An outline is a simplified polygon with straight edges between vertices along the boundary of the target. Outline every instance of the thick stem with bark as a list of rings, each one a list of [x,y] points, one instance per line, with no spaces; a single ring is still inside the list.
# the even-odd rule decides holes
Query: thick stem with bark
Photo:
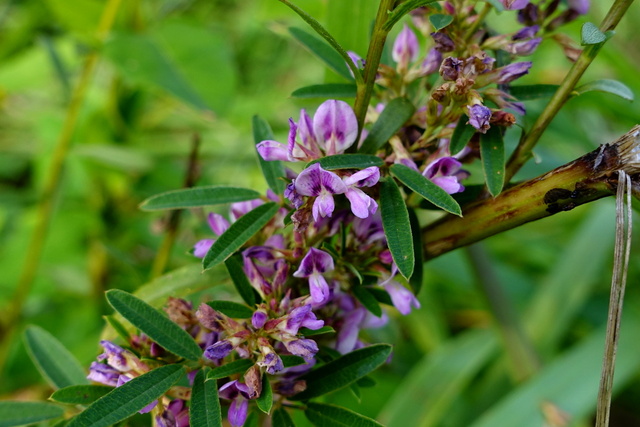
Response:
[[[425,258],[430,259],[460,247],[465,246],[526,223],[564,211],[568,211],[582,204],[615,194],[617,185],[617,170],[623,170],[632,177],[640,172],[640,124],[613,143],[603,145],[596,150],[583,156],[540,177],[524,182],[505,191],[495,198],[482,200],[463,207],[463,217],[447,216],[423,228],[423,239]]]

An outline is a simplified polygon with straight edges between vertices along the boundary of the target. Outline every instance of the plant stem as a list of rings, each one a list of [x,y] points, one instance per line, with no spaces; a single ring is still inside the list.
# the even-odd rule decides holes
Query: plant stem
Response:
[[[170,253],[176,238],[182,210],[173,210],[169,213],[167,221],[166,233],[160,248],[154,260],[151,271],[150,278],[154,279],[162,274],[168,261]],[[198,163],[198,152],[201,140],[199,134],[193,134],[191,151],[187,163],[187,169],[183,187],[188,188],[193,186],[197,180],[199,174]]]
[[[26,259],[15,291],[6,313],[4,320],[0,350],[0,373],[5,364],[11,339],[17,327],[19,319],[37,273],[50,223],[53,216],[56,196],[61,185],[63,168],[71,143],[78,117],[98,59],[98,51],[93,51],[86,58],[78,82],[74,89],[64,122],[55,147],[47,177],[37,211],[37,218],[33,233],[27,250]],[[97,39],[101,42],[106,38],[112,26],[122,0],[109,0],[105,5],[96,33]]]
[[[371,43],[370,43],[366,58],[364,72],[364,85],[358,85],[354,108],[358,123],[358,127],[360,131],[362,130],[367,110],[372,94],[377,72],[384,46],[389,30],[385,29],[384,25],[387,21],[389,13],[393,8],[395,0],[381,0],[374,25]]]
[[[532,150],[553,119],[565,103],[571,96],[576,85],[588,67],[598,54],[604,43],[587,46],[582,52],[543,111],[537,119],[529,132],[523,135],[518,145],[507,163],[505,177],[505,183],[509,182],[517,172],[532,156]],[[613,30],[634,0],[616,0],[600,26],[602,32]]]
[[[543,218],[562,211],[568,211],[580,205],[615,193],[617,185],[617,170],[623,170],[630,175],[640,172],[640,162],[634,150],[640,150],[640,124],[612,144],[607,144],[583,156],[540,177],[524,182],[505,191],[495,198],[479,201],[463,207],[463,217],[449,215],[423,228],[423,241],[426,259],[434,258],[459,247],[465,246],[531,221]]]

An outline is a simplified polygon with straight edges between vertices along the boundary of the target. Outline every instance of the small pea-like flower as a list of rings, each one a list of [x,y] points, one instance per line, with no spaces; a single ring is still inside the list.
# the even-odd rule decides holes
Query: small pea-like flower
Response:
[[[419,46],[417,38],[415,34],[407,24],[404,24],[403,28],[395,39],[392,51],[392,58],[398,65],[398,69],[405,70],[408,68],[409,63],[415,61],[417,58],[419,50]]]
[[[322,304],[328,301],[330,296],[330,290],[327,281],[322,274],[334,270],[334,262],[330,254],[324,251],[311,247],[302,260],[300,266],[293,276],[300,278],[309,278],[310,293],[312,301],[316,304]]]
[[[319,350],[317,344],[314,340],[301,338],[302,339],[294,339],[290,341],[286,341],[284,342],[286,349],[294,355],[302,357],[307,361],[311,360]]]
[[[348,148],[355,142],[358,131],[358,127],[357,120],[352,108],[345,101],[329,100],[321,104],[318,108],[313,119],[313,131],[319,145],[324,151],[327,156],[343,153]]]
[[[454,57],[447,57],[442,62],[440,66],[439,72],[445,81],[455,81],[458,77],[463,68],[464,64],[464,60]]]
[[[438,71],[443,60],[442,53],[433,47],[432,49],[430,49],[421,65],[420,71],[422,75],[427,75]]]
[[[534,38],[514,41],[506,46],[506,49],[509,53],[520,56],[527,56],[532,54],[537,48],[541,42],[543,38],[538,37]]]
[[[319,163],[316,163],[302,171],[294,181],[295,190],[297,194],[316,198],[313,204],[312,213],[315,221],[317,221],[322,217],[331,216],[334,210],[335,206],[333,198],[333,194],[342,194],[347,191],[347,187],[339,176],[332,172],[324,170]]]
[[[207,218],[208,223],[210,228],[216,236],[220,236],[228,229],[230,225],[228,221],[221,215],[214,213],[210,213]],[[202,239],[195,244],[193,250],[193,255],[199,258],[203,258],[209,250],[215,241],[215,239]]]
[[[453,157],[441,157],[428,165],[424,170],[423,175],[448,193],[452,194],[464,191],[465,187],[458,181],[467,177],[468,177],[468,173],[461,169],[461,163]]]
[[[219,396],[225,399],[232,400],[231,404],[228,411],[227,420],[232,427],[242,427],[246,421],[248,413],[248,400],[250,392],[249,387],[245,384],[235,380],[222,385],[219,390]]]
[[[502,3],[506,10],[519,10],[524,8],[529,4],[529,0],[500,0],[501,4]]]
[[[481,104],[474,104],[472,105],[468,105],[467,107],[469,119],[469,123],[475,128],[482,133],[486,133],[490,126],[489,122],[491,117],[491,110]]]
[[[120,371],[107,364],[103,363],[96,362],[92,362],[89,369],[89,373],[87,379],[103,384],[115,387],[117,385],[118,379],[121,373]]]
[[[525,62],[515,62],[499,68],[494,71],[498,74],[496,83],[500,84],[504,84],[509,83],[518,78],[524,75],[528,74],[529,70],[532,66],[532,62],[527,61]]]
[[[366,62],[361,56],[356,53],[352,51],[347,51],[347,54],[356,66],[360,70],[364,69]]]
[[[294,308],[286,317],[286,321],[279,324],[277,328],[292,335],[297,335],[300,327],[304,327],[313,330],[319,329],[324,326],[324,320],[318,320],[316,316],[312,311],[312,306],[307,304],[302,306]]]
[[[420,308],[420,303],[412,292],[404,286],[393,279],[397,272],[397,268],[395,264],[392,267],[391,274],[387,279],[380,283],[389,294],[393,304],[401,314],[406,315],[410,313],[412,305],[416,309]]]
[[[378,206],[376,201],[357,187],[371,187],[379,182],[380,174],[378,167],[372,166],[357,172],[347,177],[343,178],[343,181],[347,187],[346,196],[350,202],[352,211],[355,216],[359,218],[365,218],[376,212]]]

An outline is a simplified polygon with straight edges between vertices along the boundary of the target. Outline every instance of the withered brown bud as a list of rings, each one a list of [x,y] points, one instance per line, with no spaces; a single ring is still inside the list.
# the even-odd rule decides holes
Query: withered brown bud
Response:
[[[219,324],[220,315],[218,312],[208,305],[204,303],[202,303],[196,313],[197,318],[202,325],[207,328],[213,331],[221,331],[222,329],[220,323]]]
[[[504,111],[498,110],[500,111],[494,111],[491,117],[490,121],[491,125],[495,125],[505,127],[509,127],[516,123],[516,119],[514,115],[510,113]]]
[[[169,297],[168,300],[167,305],[164,309],[170,319],[175,323],[181,326],[187,326],[196,323],[196,319],[194,315],[191,303],[179,298]]]
[[[261,393],[262,389],[262,383],[260,370],[257,365],[254,365],[246,371],[244,378],[245,382],[249,389],[249,398],[253,399],[259,397]]]

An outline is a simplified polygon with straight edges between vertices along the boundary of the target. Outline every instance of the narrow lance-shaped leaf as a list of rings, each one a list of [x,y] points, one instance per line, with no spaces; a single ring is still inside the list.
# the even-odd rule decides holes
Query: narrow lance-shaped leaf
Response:
[[[245,274],[243,268],[242,254],[237,254],[230,257],[225,260],[225,265],[237,291],[241,297],[249,306],[253,307],[256,303],[256,293]]]
[[[69,423],[67,427],[105,427],[113,425],[131,416],[160,397],[181,378],[186,374],[183,366],[173,364],[161,367],[135,378],[115,389],[100,399],[96,401]]]
[[[290,27],[289,31],[294,38],[320,59],[331,69],[341,76],[353,82],[353,77],[349,71],[349,68],[344,58],[332,47],[323,41],[301,29],[294,27]]]
[[[109,303],[115,310],[137,328],[158,344],[168,351],[189,360],[199,360],[202,354],[202,350],[191,336],[179,326],[157,310],[145,302],[130,294],[121,290],[114,289],[106,292],[106,296]]]
[[[480,143],[480,150],[484,175],[488,190],[495,197],[500,193],[504,185],[505,165],[503,136],[501,131],[498,127],[492,126],[485,134],[481,134]]]
[[[66,387],[56,391],[51,395],[50,400],[62,403],[82,405],[89,405],[113,390],[114,387],[102,385],[75,385],[73,386]]]
[[[230,301],[211,301],[206,304],[214,309],[232,318],[236,318],[243,319],[249,318],[253,315],[254,311],[250,308],[242,304]]]
[[[203,259],[203,267],[205,270],[213,267],[225,261],[228,257],[239,249],[255,234],[259,231],[274,217],[280,207],[276,203],[270,202],[259,206],[242,216],[227,229],[213,244]]]
[[[262,377],[262,390],[260,396],[256,399],[256,403],[259,409],[268,415],[271,411],[273,403],[273,393],[269,379],[268,375],[265,372]]]
[[[543,98],[549,98],[554,95],[560,85],[546,84],[538,84],[536,85],[517,85],[511,86],[509,90],[510,94],[516,98],[521,101],[533,100]]]
[[[216,381],[206,381],[209,370],[209,367],[203,367],[196,375],[193,385],[191,403],[189,415],[190,425],[206,427],[222,427],[222,418],[221,409]]]
[[[297,89],[290,94],[294,98],[321,98],[326,99],[349,98],[353,98],[356,96],[357,86],[353,84],[329,83],[327,84],[313,85],[307,86]]]
[[[408,209],[410,223],[412,231],[412,235],[415,259],[414,272],[409,281],[409,283],[415,295],[418,295],[422,286],[423,278],[423,267],[424,259],[423,254],[422,233],[418,219],[414,209]]]
[[[414,264],[414,254],[411,233],[411,229],[406,205],[399,188],[393,179],[389,178],[380,179],[380,208],[384,232],[386,237],[389,249],[400,273],[406,278],[410,278],[413,272]]]
[[[345,408],[330,404],[326,404],[310,402],[305,411],[305,415],[315,426],[322,427],[343,427],[347,426],[354,427],[382,427],[382,424],[370,418]]]
[[[45,330],[37,326],[29,326],[25,331],[24,336],[25,344],[30,357],[44,378],[55,388],[63,388],[73,385],[84,384],[88,384],[85,371],[77,360],[55,337]]]
[[[21,426],[60,417],[64,414],[64,410],[60,407],[52,404],[41,402],[11,401],[0,401],[0,426],[4,427]]]
[[[391,13],[386,23],[384,24],[383,29],[389,32],[397,22],[399,22],[402,17],[411,11],[434,2],[438,0],[407,0],[395,8]]]
[[[409,120],[415,111],[415,107],[410,101],[405,98],[396,98],[388,103],[371,129],[368,135],[359,150],[360,153],[367,153],[371,154],[376,152],[386,142],[401,128],[407,120]]]
[[[456,154],[462,150],[469,142],[471,138],[475,133],[476,129],[468,123],[469,119],[464,113],[458,121],[458,122],[451,137],[449,148],[452,155]]]
[[[372,294],[365,287],[359,286],[353,286],[351,289],[354,295],[362,304],[367,310],[377,317],[382,317],[382,310],[378,302]]]
[[[370,373],[384,363],[390,354],[392,349],[391,345],[385,344],[377,344],[351,352],[342,356],[301,377],[306,382],[307,386],[306,390],[294,396],[291,400],[306,400],[317,397],[341,388],[347,386]]]
[[[377,166],[379,167],[383,165],[384,161],[375,155],[361,154],[341,154],[337,155],[329,156],[310,162],[308,166],[319,161],[324,170],[351,169],[362,169],[373,166]]]
[[[285,187],[285,183],[283,179],[285,175],[285,170],[281,161],[265,161],[258,153],[257,155],[261,169],[269,188],[277,194],[282,194]],[[265,140],[274,140],[274,135],[267,121],[256,115],[252,119],[252,126],[254,143],[257,144]]]
[[[597,91],[616,95],[626,100],[630,101],[634,101],[634,95],[632,90],[624,84],[616,80],[602,79],[583,84],[575,89],[575,93],[582,94],[591,91]]]
[[[210,186],[208,187],[197,187],[174,190],[152,196],[141,203],[140,208],[145,211],[192,208],[206,206],[245,201],[259,198],[260,194],[257,191],[243,188],[220,186]]]
[[[283,408],[277,408],[274,412],[272,419],[272,427],[295,427],[294,423],[287,411]]]
[[[401,164],[394,164],[390,169],[393,176],[394,176],[409,188],[421,196],[435,205],[446,211],[457,215],[461,215],[461,209],[457,202],[447,192],[413,169]]]

